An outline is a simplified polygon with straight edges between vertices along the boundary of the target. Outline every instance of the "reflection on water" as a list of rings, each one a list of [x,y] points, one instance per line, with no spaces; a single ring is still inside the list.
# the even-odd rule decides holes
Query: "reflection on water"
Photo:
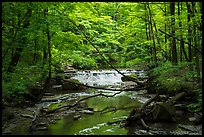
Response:
[[[107,98],[102,96],[98,96],[93,98],[91,98],[80,103],[86,104],[88,108],[93,108],[95,114],[87,114],[76,111],[60,118],[60,120],[56,121],[56,124],[52,124],[48,125],[48,130],[44,131],[38,131],[31,134],[43,135],[102,135],[126,135],[128,131],[127,129],[121,128],[119,124],[108,125],[105,123],[115,121],[127,118],[132,108],[139,107],[141,103],[138,100],[136,92],[130,92],[126,91],[116,95],[117,96]],[[103,71],[80,71],[75,74],[71,74],[75,78],[79,80],[85,84],[94,85],[94,84],[101,85],[117,85],[122,83],[121,79],[121,75],[116,72],[112,70],[107,70]],[[113,95],[116,91],[98,90],[89,89],[82,92],[69,92],[65,94],[61,93],[62,92],[56,93],[53,97],[53,99],[60,99],[70,97],[66,101],[67,104],[71,104],[77,100],[78,100],[91,95],[101,93],[109,95]],[[55,108],[60,105],[57,100],[56,103],[52,105],[46,104],[47,102],[37,104],[37,106],[49,106],[50,110],[51,109]],[[143,75],[143,71],[122,70],[122,73],[127,74],[138,73],[139,75]],[[26,129],[22,131],[23,127],[19,127],[14,131],[18,134],[30,134]],[[74,120],[74,116],[81,114],[80,119]],[[28,127],[29,124],[25,125],[22,125]]]
[[[89,108],[94,108],[92,109],[96,112],[92,115],[88,114],[83,114],[82,117],[77,120],[73,120],[73,116],[66,116],[56,123],[49,126],[49,133],[46,134],[75,135],[116,135],[120,134],[123,135],[127,134],[128,131],[125,129],[120,127],[119,124],[115,125],[107,125],[106,123],[126,118],[133,107],[139,107],[140,103],[136,100],[130,99],[127,95],[123,94],[124,95],[118,95],[114,97],[111,98],[101,97],[90,98],[89,100],[85,100]],[[109,107],[114,109],[115,110],[109,109],[105,109]]]

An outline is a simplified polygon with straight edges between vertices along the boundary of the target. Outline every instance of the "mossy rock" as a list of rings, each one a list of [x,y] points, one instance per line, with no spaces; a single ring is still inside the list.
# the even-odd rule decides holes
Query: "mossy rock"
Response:
[[[138,76],[135,74],[130,74],[132,75],[127,75],[127,77],[123,77],[125,76],[121,77],[121,79],[123,82],[128,81],[134,81],[132,80],[137,81],[139,81]]]
[[[168,103],[164,102],[157,102],[154,107],[152,111],[153,116],[154,120],[159,121],[165,122],[168,121],[172,121],[173,119],[173,117],[176,111],[175,108]]]
[[[79,84],[83,84],[81,83],[80,82],[80,81],[76,79],[64,79],[62,85],[62,89],[65,90],[79,90],[84,88],[82,88],[83,86]]]
[[[50,105],[49,104],[48,110],[53,110],[60,106],[62,103],[54,103]]]

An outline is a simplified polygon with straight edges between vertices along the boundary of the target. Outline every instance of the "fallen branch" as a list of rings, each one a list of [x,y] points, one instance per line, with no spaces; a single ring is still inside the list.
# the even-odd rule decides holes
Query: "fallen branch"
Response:
[[[187,42],[183,40],[181,40],[178,38],[176,38],[176,37],[166,33],[166,32],[163,31],[159,29],[160,32],[164,33],[164,34],[169,36],[172,37],[177,40],[185,43],[192,47],[196,50],[202,55],[202,53],[198,48]]]
[[[114,97],[116,95],[121,93],[122,92],[124,91],[119,91],[121,92],[118,92],[112,95],[108,95],[102,94],[102,93],[90,96],[86,97],[82,99],[81,99],[73,104],[69,105],[71,104],[62,106],[56,108],[56,109],[51,110],[47,110],[43,109],[42,111],[47,113],[47,114],[55,112],[60,109],[65,108],[69,108],[67,109],[74,107],[80,103],[81,102],[88,99],[99,96],[110,97]]]
[[[158,98],[159,96],[159,94],[156,95],[150,99],[148,100],[141,106],[140,111],[141,111],[152,102]]]

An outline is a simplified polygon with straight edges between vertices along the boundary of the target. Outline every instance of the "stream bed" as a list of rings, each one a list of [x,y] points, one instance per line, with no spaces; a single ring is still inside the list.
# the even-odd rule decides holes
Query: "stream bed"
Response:
[[[15,115],[11,120],[2,127],[3,131],[3,134],[24,135],[28,135],[32,134],[35,135],[118,135],[137,134],[135,135],[144,134],[179,134],[183,135],[188,134],[202,134],[202,126],[194,126],[190,127],[192,130],[187,131],[180,128],[178,128],[178,123],[174,123],[170,124],[169,123],[163,124],[158,123],[157,124],[153,124],[150,126],[158,127],[162,130],[156,132],[154,131],[147,131],[142,129],[128,128],[124,128],[120,126],[120,123],[111,124],[107,124],[107,122],[113,122],[119,120],[126,119],[133,108],[137,108],[146,101],[154,95],[146,95],[146,90],[132,91],[125,91],[112,97],[99,96],[87,99],[81,102],[79,106],[69,109],[64,109],[58,112],[47,115],[41,116],[41,121],[42,128],[34,132],[29,132],[29,127],[33,119],[31,119],[19,116],[23,114],[28,114],[32,115],[35,110],[40,107],[48,108],[52,109],[62,105],[71,104],[83,98],[93,95],[100,94],[112,95],[119,91],[92,89],[88,89],[81,91],[73,90],[65,91],[61,90],[57,90],[52,92],[53,96],[44,96],[41,101],[37,103],[34,107],[30,107],[22,109],[16,109],[12,108],[12,110]],[[109,88],[119,88],[123,87],[128,84],[129,86],[134,83],[126,83],[121,81],[122,76],[113,70],[93,70],[91,71],[80,71],[73,73],[65,73],[69,77],[74,78],[87,85],[92,86],[105,86]],[[140,77],[146,77],[144,70],[119,70],[125,74],[136,74]],[[187,121],[187,118],[184,117],[182,125],[191,126]],[[54,99],[57,101],[51,102],[46,102],[47,99]],[[64,101],[60,100],[64,98],[68,98]],[[57,86],[61,85],[54,85]]]

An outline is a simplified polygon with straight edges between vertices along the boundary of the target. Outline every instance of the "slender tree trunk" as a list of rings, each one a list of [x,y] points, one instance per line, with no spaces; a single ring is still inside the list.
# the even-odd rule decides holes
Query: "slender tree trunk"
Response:
[[[188,16],[187,14],[188,22],[188,43],[191,44],[191,40],[192,38],[191,39],[192,32],[191,25],[189,24],[191,20],[191,15],[192,13],[190,5],[187,1],[186,3],[187,8]],[[189,62],[192,62],[192,53],[191,46],[188,46],[188,50]]]
[[[14,55],[14,46],[12,46],[11,51],[11,61]],[[11,29],[11,35],[13,36],[15,34],[14,27]],[[14,26],[15,25],[14,18],[12,18],[12,25]]]
[[[45,38],[46,40],[45,36],[46,34],[46,30],[44,28],[42,34],[43,32],[43,65],[44,63],[43,68],[46,63],[47,61],[47,48]],[[46,19],[47,16],[46,13],[47,15],[46,10],[45,8],[43,12],[44,12],[44,18]]]
[[[147,41],[149,41],[149,37],[148,28],[148,21],[149,21],[147,13],[146,3],[144,4],[145,16],[145,23],[146,31],[146,35]],[[151,53],[151,49],[149,44],[148,43],[147,48],[149,52],[149,56],[151,57],[152,56]],[[150,63],[151,60],[152,59],[148,60]]]
[[[168,57],[166,52],[161,48],[160,39],[158,35],[157,36],[158,33],[155,21],[152,15],[152,21],[154,25],[155,31],[155,35],[157,40],[158,46],[162,52],[161,52],[163,57],[167,58],[165,59],[168,60]]]
[[[182,28],[182,23],[180,17],[180,12],[181,14],[180,9],[180,3],[181,5],[181,12],[182,10],[182,3],[178,2],[178,17],[179,21],[180,35],[180,41],[181,39],[180,44],[180,62],[184,61],[182,59],[182,53],[184,53],[184,56],[187,61],[188,61],[188,59],[184,46],[184,42]]]
[[[175,20],[174,15],[175,7],[175,3],[174,2],[170,2],[170,6],[171,18],[171,30],[172,28],[171,35],[173,35],[174,37],[175,33]],[[177,55],[176,42],[175,38],[172,38],[171,44],[172,50],[172,62],[174,65],[178,64]]]
[[[198,47],[197,36],[197,31],[196,30],[197,26],[197,22],[195,22],[195,13],[197,12],[196,9],[195,4],[196,3],[192,2],[192,13],[193,25],[194,23],[193,28],[194,37],[193,40],[194,38],[194,43],[195,47]],[[198,78],[198,82],[202,81],[200,79],[200,69],[199,58],[198,54],[199,55],[196,49],[195,51],[194,49],[195,55],[196,69]]]
[[[165,13],[165,33],[171,34],[171,30],[170,29],[166,30],[168,29],[166,28],[170,28],[170,21],[168,17],[167,19],[167,15],[169,15],[170,14],[168,8],[168,4],[167,6],[166,2],[164,2],[165,10],[164,9]],[[171,61],[171,57],[172,59],[171,55],[172,57],[171,52],[172,51],[171,46],[167,46],[166,48],[168,55],[167,53],[168,57],[168,60]],[[167,41],[168,41],[170,37],[167,35],[165,35],[165,43],[167,43]]]
[[[37,59],[37,36],[34,40],[34,50],[33,63],[36,63]]]
[[[49,66],[48,77],[47,81],[48,83],[47,82],[49,88],[51,77],[51,42],[50,44],[51,39],[49,27],[49,25],[48,21],[47,21],[46,26],[47,39],[48,53],[48,62]],[[48,13],[48,8],[46,8],[45,11],[46,19],[47,19]]]
[[[150,36],[152,37],[153,43],[153,49],[154,55],[153,53],[154,56],[154,60],[157,67],[157,61],[156,50],[155,37],[154,39],[153,29],[152,20],[152,16],[149,3],[147,3],[147,7],[149,11],[149,18],[150,30],[151,34],[150,32],[151,35]]]
[[[166,21],[167,23],[166,15],[167,17],[166,11],[167,13],[166,8],[166,2],[164,2],[164,7],[165,7],[164,11],[165,21],[164,25],[165,31],[166,32],[167,25]],[[165,41],[165,45],[167,42],[167,35],[164,35]]]

